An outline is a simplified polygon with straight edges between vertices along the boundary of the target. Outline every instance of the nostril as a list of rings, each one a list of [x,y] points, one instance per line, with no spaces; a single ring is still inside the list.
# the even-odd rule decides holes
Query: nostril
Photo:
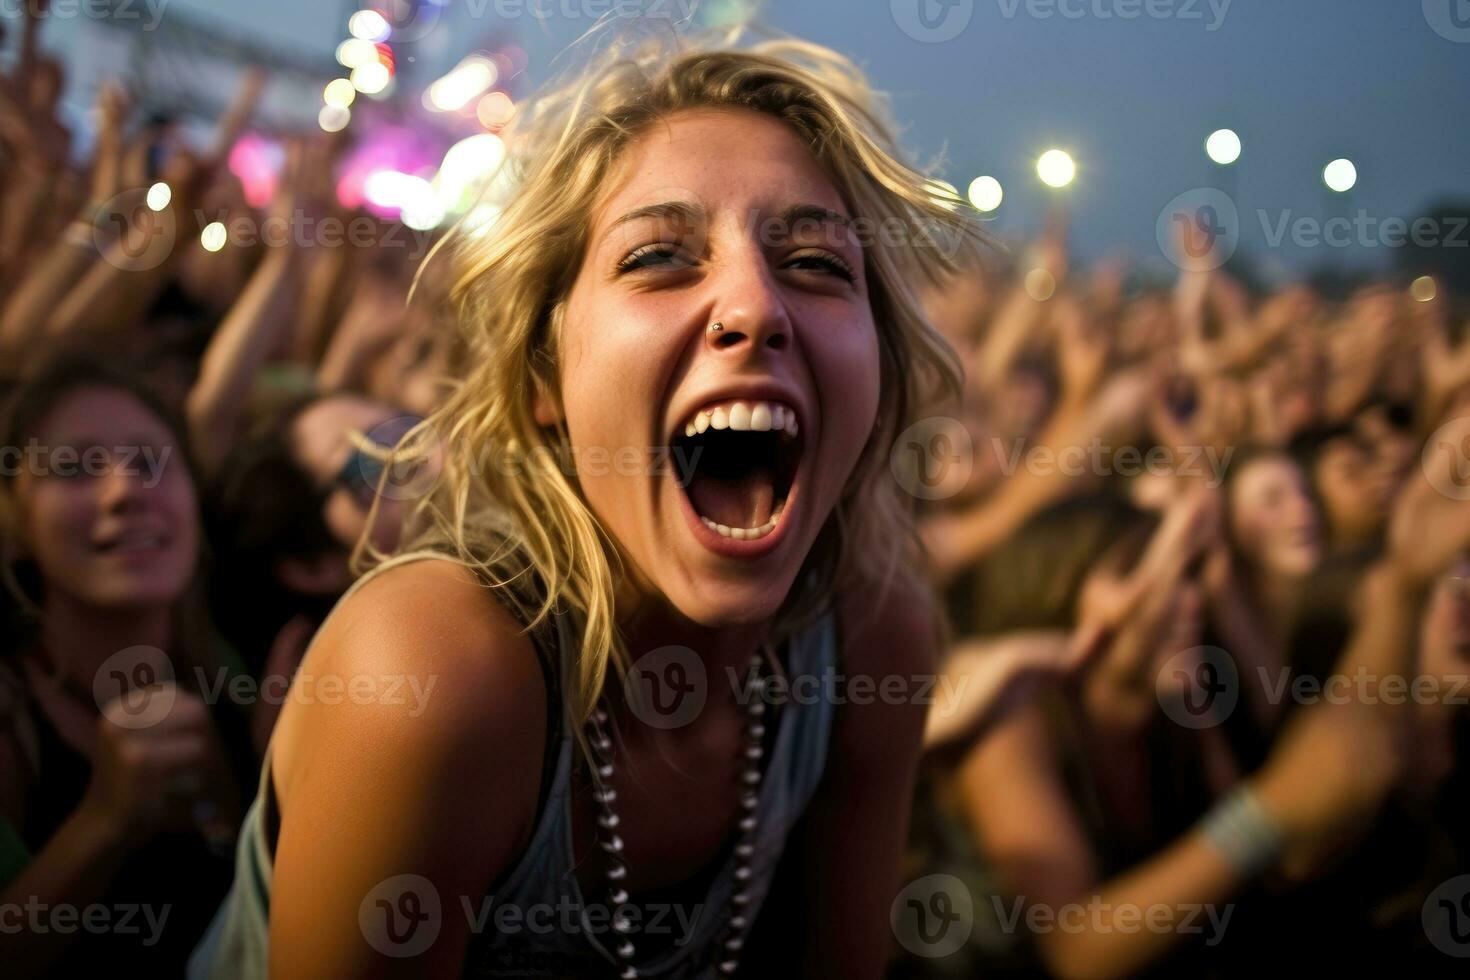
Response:
[[[726,331],[716,335],[714,339],[715,346],[719,349],[727,348],[736,344],[743,340],[745,335],[737,331],[726,330]]]
[[[767,341],[767,346],[774,350],[781,350],[787,345],[787,338],[785,334],[777,333],[771,335]]]

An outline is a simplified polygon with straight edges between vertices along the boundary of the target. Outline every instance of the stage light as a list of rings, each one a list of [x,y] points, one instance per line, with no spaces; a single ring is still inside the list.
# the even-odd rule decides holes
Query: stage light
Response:
[[[1206,152],[1212,161],[1221,165],[1230,165],[1237,161],[1241,155],[1242,145],[1239,136],[1233,131],[1229,129],[1220,129],[1211,134],[1206,141]]]
[[[353,69],[350,78],[351,83],[357,91],[367,95],[375,95],[382,92],[387,87],[391,76],[388,68],[379,62],[372,62]]]
[[[1350,190],[1356,185],[1358,177],[1357,169],[1351,161],[1346,159],[1337,159],[1328,164],[1324,169],[1323,174],[1324,183],[1332,190],[1341,194]]]
[[[324,105],[318,115],[318,123],[321,129],[330,133],[339,132],[347,126],[351,117],[350,110],[344,106],[336,105]]]
[[[350,107],[355,98],[356,90],[352,82],[346,78],[337,78],[328,83],[323,94],[323,100],[326,105],[344,108]]]
[[[975,179],[970,185],[968,191],[968,197],[971,203],[978,212],[987,213],[995,211],[1001,203],[1004,195],[1002,186],[996,178],[989,176],[982,176]]]
[[[1074,180],[1076,171],[1075,162],[1069,154],[1059,149],[1051,149],[1042,154],[1037,163],[1037,173],[1041,180],[1049,186],[1056,188],[1066,187]]]
[[[509,95],[503,92],[490,92],[478,101],[476,112],[476,116],[481,125],[490,130],[496,130],[502,128],[509,123],[515,112],[515,106]]]
[[[386,41],[391,33],[391,29],[386,19],[378,12],[374,10],[359,10],[348,19],[348,31],[356,38],[372,42]]]
[[[462,108],[495,84],[498,76],[498,70],[494,63],[485,58],[472,55],[464,60],[447,74],[430,85],[424,96],[425,107],[437,111],[454,111]]]
[[[370,40],[359,38],[351,38],[342,42],[336,50],[336,57],[340,64],[349,69],[378,60],[378,51],[376,45]]]

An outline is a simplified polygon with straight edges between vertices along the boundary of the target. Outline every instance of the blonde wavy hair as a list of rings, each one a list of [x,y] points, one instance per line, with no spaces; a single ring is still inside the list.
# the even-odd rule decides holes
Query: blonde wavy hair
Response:
[[[878,234],[865,247],[866,273],[879,342],[881,393],[877,424],[773,626],[779,636],[810,622],[837,596],[857,587],[887,589],[900,576],[917,585],[920,548],[914,525],[914,500],[888,472],[894,440],[939,397],[959,398],[961,374],[956,355],[923,315],[916,286],[943,281],[957,270],[957,258],[986,240],[954,194],[902,162],[881,102],[853,63],[827,48],[787,38],[744,42],[740,31],[692,39],[657,38],[607,47],[578,72],[522,108],[505,133],[514,191],[488,232],[451,234],[441,245],[455,265],[450,298],[457,308],[461,371],[446,401],[394,451],[411,455],[434,443],[443,449],[438,487],[420,500],[405,547],[440,549],[509,597],[533,630],[557,613],[568,613],[581,630],[578,676],[567,681],[577,722],[591,714],[610,668],[625,671],[628,657],[616,622],[615,585],[628,557],[599,523],[564,464],[570,442],[563,422],[543,429],[532,416],[537,393],[559,399],[558,368],[565,301],[584,256],[595,205],[620,153],[655,121],[696,108],[739,108],[765,113],[791,126],[829,176],[856,220],[907,231],[896,242]],[[384,560],[364,539],[353,558],[359,570]]]

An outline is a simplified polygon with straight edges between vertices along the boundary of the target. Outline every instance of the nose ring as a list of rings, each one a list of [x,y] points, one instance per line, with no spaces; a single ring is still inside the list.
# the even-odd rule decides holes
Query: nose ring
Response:
[[[718,333],[723,331],[724,327],[722,323],[717,321],[709,326],[708,331],[710,333]]]

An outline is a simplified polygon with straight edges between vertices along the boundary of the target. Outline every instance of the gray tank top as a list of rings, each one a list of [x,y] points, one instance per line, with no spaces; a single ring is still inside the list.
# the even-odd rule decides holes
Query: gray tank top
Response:
[[[366,901],[360,918],[366,940],[389,955],[415,955],[439,932],[434,916],[467,915],[472,932],[464,977],[560,977],[617,976],[619,962],[613,951],[621,937],[611,931],[602,907],[585,902],[575,874],[572,838],[572,773],[577,744],[563,704],[563,721],[552,728],[556,735],[542,810],[531,840],[517,864],[474,906],[456,899],[441,902],[426,879],[401,883],[375,908]],[[816,791],[826,761],[835,708],[830,698],[787,700],[775,717],[774,746],[766,765],[756,812],[759,823],[749,879],[741,887],[749,897],[745,915],[753,922],[765,899],[788,835]],[[273,842],[268,839],[265,807],[274,807],[268,744],[262,764],[257,793],[244,817],[237,846],[234,883],[189,962],[189,980],[266,980]],[[646,907],[633,937],[638,954],[634,962],[640,976],[677,980],[715,976],[735,882],[734,853],[723,856],[699,899]],[[837,627],[831,611],[788,639],[783,660],[790,679],[809,676],[820,682],[807,690],[827,690],[837,667]],[[575,666],[575,634],[558,615],[555,650],[539,651],[555,663],[551,687],[556,692]],[[399,555],[356,582],[343,600],[377,572],[408,561],[445,557],[441,552],[423,551]]]

